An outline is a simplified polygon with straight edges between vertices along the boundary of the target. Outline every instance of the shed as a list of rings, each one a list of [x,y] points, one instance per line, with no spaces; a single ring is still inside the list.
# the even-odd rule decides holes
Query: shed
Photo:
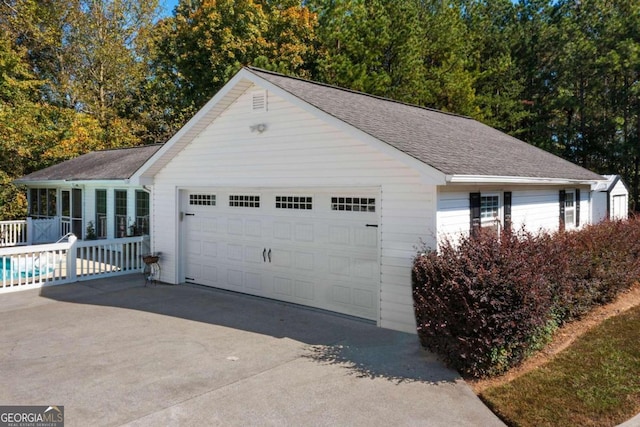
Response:
[[[604,175],[605,181],[596,185],[593,196],[594,202],[592,215],[595,222],[606,219],[610,219],[615,220],[628,218],[629,204],[629,195],[628,188],[624,182],[620,175]]]

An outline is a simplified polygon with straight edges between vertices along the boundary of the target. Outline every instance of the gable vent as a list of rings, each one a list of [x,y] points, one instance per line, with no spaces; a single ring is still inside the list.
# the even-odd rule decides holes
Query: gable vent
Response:
[[[256,112],[267,111],[267,95],[266,91],[257,91],[252,93],[252,111]]]

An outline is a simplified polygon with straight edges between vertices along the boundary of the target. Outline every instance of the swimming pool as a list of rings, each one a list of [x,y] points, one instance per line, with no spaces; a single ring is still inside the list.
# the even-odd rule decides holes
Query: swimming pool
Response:
[[[48,274],[54,271],[54,266],[47,266],[41,267],[40,264],[39,258],[31,259],[33,258],[14,258],[4,257],[2,262],[0,264],[0,280],[6,280],[22,278],[28,278]]]

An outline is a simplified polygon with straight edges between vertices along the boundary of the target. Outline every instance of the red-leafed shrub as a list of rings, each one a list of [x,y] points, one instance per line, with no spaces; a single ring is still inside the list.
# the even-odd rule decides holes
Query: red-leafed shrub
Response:
[[[419,338],[425,347],[439,354],[452,366],[466,376],[479,377],[495,375],[516,365],[547,342],[558,325],[579,317],[598,304],[608,302],[640,278],[640,220],[633,219],[628,221],[608,222],[571,232],[530,234],[523,231],[501,235],[481,230],[472,237],[463,238],[455,244],[449,241],[442,242],[438,252],[429,252],[416,257],[412,274],[414,302]]]

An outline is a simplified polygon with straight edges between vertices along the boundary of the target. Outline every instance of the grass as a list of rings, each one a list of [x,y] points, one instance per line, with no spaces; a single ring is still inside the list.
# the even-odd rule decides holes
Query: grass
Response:
[[[487,405],[510,426],[551,426],[555,427],[568,426],[614,426],[627,420],[640,412],[640,305],[620,315],[610,318],[592,329],[544,366],[528,373],[506,384],[485,390],[480,396]]]

